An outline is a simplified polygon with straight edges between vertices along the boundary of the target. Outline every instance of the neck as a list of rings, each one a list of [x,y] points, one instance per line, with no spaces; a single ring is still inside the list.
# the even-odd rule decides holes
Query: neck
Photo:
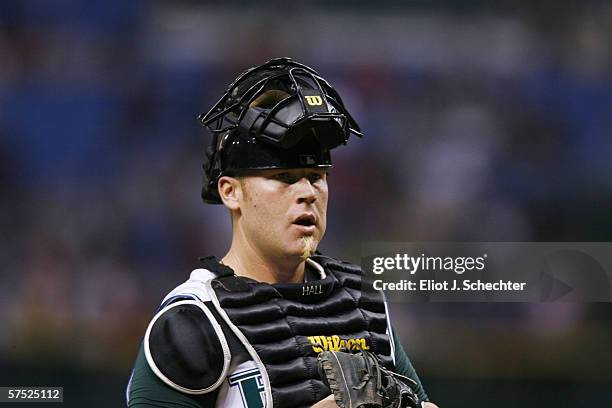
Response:
[[[230,249],[226,255],[222,258],[222,262],[233,269],[236,275],[248,277],[257,281],[271,284],[276,283],[298,283],[304,281],[305,265],[305,261],[300,258],[288,257],[277,257],[266,255],[245,240],[233,239]]]

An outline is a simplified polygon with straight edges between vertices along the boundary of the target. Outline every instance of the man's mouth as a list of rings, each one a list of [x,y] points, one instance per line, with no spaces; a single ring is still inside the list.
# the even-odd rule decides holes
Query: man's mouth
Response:
[[[314,233],[316,226],[316,217],[312,214],[303,214],[298,217],[293,221],[293,225],[297,226],[302,232],[307,233]]]
[[[307,227],[314,226],[316,225],[316,220],[314,215],[312,214],[304,214],[300,216],[292,223],[294,224]]]

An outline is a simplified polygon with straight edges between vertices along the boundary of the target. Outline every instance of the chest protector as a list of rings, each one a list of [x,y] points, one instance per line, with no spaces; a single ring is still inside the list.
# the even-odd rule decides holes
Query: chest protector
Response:
[[[324,268],[325,275],[323,279],[297,284],[268,284],[233,275],[218,277],[210,281],[209,289],[213,303],[220,314],[245,347],[259,368],[264,383],[266,407],[284,408],[309,407],[330,394],[330,390],[323,383],[318,373],[317,354],[325,350],[341,350],[352,351],[362,348],[378,354],[384,365],[393,370],[392,352],[388,334],[386,310],[382,294],[366,283],[358,266],[321,256],[313,256],[313,260]]]

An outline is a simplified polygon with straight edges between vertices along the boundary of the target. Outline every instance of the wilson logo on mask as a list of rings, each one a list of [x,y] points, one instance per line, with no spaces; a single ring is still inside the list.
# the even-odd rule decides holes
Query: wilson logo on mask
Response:
[[[313,106],[321,106],[323,102],[321,97],[317,95],[306,95],[304,96],[308,105]]]

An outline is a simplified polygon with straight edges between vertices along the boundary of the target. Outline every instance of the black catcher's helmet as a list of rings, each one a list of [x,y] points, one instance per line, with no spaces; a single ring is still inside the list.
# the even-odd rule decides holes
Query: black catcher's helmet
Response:
[[[222,176],[235,174],[241,170],[313,167],[331,167],[330,150],[347,142],[351,133],[361,137],[360,128],[345,108],[341,97],[330,84],[315,71],[307,66],[293,61],[289,58],[277,58],[246,71],[235,80],[209,112],[198,117],[199,121],[213,133],[211,145],[206,152],[202,197],[206,203],[221,204],[217,188],[218,179]]]

